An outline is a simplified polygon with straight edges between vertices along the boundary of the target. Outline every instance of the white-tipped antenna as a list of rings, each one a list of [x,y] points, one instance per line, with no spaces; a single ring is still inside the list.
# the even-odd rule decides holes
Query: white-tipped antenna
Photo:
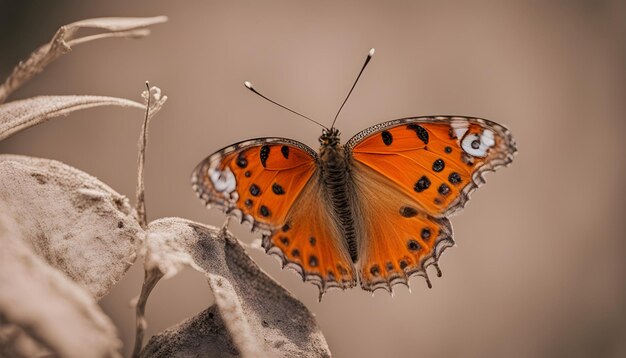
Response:
[[[375,48],[371,48],[368,53],[367,57],[354,83],[349,92],[338,111],[332,123],[331,128],[334,128],[334,125],[342,109],[350,96],[356,85],[364,70],[370,61],[373,56],[375,52]]]
[[[247,88],[254,93],[264,99],[276,105],[289,111],[310,121],[326,129],[328,129],[327,127],[316,121],[291,109],[276,102],[265,96],[257,91],[253,86],[251,82],[245,80],[244,84],[246,88]]]

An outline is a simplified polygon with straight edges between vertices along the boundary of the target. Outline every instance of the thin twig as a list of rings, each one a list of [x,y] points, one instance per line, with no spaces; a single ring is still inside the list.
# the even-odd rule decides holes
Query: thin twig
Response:
[[[150,120],[160,109],[167,99],[167,96],[161,94],[160,89],[156,87],[151,88],[148,81],[146,81],[146,113],[142,126],[138,144],[139,149],[138,158],[136,201],[136,212],[137,220],[141,227],[147,231],[148,227],[147,220],[145,200],[144,173],[148,134],[148,128]],[[164,274],[159,268],[145,269],[144,283],[137,303],[136,312],[136,332],[135,343],[132,357],[138,357],[142,349],[144,336],[147,326],[147,322],[145,318],[145,307],[149,294]],[[154,95],[154,103],[150,102]]]
[[[146,103],[146,114],[143,122],[139,140],[138,166],[137,177],[136,200],[136,209],[138,222],[143,229],[147,229],[147,221],[145,201],[144,171],[147,141],[148,126],[150,115],[150,101],[151,97],[149,82],[146,80],[147,94],[148,92]]]
[[[148,297],[155,286],[163,276],[163,274],[158,268],[154,268],[148,271],[145,271],[144,281],[141,292],[136,305],[136,333],[134,347],[132,355],[133,358],[139,357],[142,349],[144,336],[147,325],[145,317],[145,308]]]

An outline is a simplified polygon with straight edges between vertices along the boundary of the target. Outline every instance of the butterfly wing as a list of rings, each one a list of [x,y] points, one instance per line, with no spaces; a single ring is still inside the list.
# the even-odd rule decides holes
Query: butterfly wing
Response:
[[[291,267],[301,274],[303,280],[314,283],[319,289],[320,298],[330,287],[336,287],[344,289],[354,287],[356,283],[356,272],[349,253],[347,243],[343,240],[339,225],[332,215],[333,209],[322,185],[321,179],[317,173],[303,190],[300,196],[294,203],[283,226],[264,236],[263,245],[268,253],[275,254],[280,257],[284,266]]]
[[[252,224],[252,229],[263,233],[263,245],[267,253],[278,255],[284,266],[291,267],[301,274],[304,279],[318,285],[321,294],[329,287],[353,287],[356,282],[356,275],[346,247],[342,242],[338,227],[330,215],[328,200],[321,192],[316,153],[303,143],[283,138],[260,138],[234,144],[211,155],[201,162],[192,173],[192,185],[198,196],[209,206],[217,206],[227,213]]]
[[[393,285],[401,283],[408,286],[408,278],[414,275],[420,275],[425,277],[430,288],[430,281],[426,274],[426,266],[437,262],[442,252],[448,247],[453,245],[452,228],[447,218],[437,218],[420,209],[416,201],[382,175],[361,163],[354,162],[351,171],[356,197],[355,215],[360,239],[358,269],[362,288],[371,291],[381,288],[391,291]]]
[[[471,193],[484,182],[484,173],[510,163],[516,150],[515,143],[508,129],[494,122],[478,118],[437,116],[439,117],[417,117],[394,120],[371,127],[354,136],[346,145],[346,151],[351,152],[352,158],[386,177],[401,188],[406,194],[414,198],[427,213],[437,216],[448,216],[464,207]]]
[[[266,232],[284,223],[289,209],[316,170],[316,153],[304,144],[284,138],[260,138],[241,142],[222,149],[204,159],[192,172],[192,185],[198,196],[209,206],[216,206],[228,214],[239,217],[241,221],[251,223],[254,229],[260,229]]]
[[[345,145],[352,161],[352,174],[357,200],[357,217],[361,218],[361,241],[359,271],[364,289],[389,288],[396,283],[407,283],[407,278],[414,274],[426,275],[425,268],[432,263],[436,263],[443,250],[453,244],[451,224],[445,217],[461,209],[469,199],[469,194],[484,182],[483,174],[510,163],[516,150],[514,141],[506,128],[493,122],[481,119],[464,117],[417,117],[391,121],[368,128],[355,136]]]

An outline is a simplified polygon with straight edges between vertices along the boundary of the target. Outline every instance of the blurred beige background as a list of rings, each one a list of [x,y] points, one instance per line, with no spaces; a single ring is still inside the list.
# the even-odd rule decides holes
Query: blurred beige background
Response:
[[[152,124],[147,163],[146,195],[149,218],[177,216],[220,226],[225,217],[217,211],[207,211],[189,187],[189,172],[206,155],[233,142],[258,136],[286,136],[316,147],[319,128],[250,94],[241,83],[248,79],[269,96],[320,121],[330,123],[370,48],[376,47],[376,55],[343,112],[338,125],[345,140],[361,129],[385,120],[412,115],[463,114],[488,118],[509,126],[518,142],[519,152],[512,166],[489,176],[487,185],[476,192],[466,210],[452,219],[458,246],[447,251],[442,259],[443,278],[434,278],[431,291],[421,278],[412,278],[412,293],[398,286],[394,299],[380,290],[373,296],[361,290],[332,291],[318,304],[316,287],[302,283],[295,273],[281,270],[275,259],[250,248],[254,260],[314,312],[335,357],[626,357],[625,165],[626,101],[626,3],[622,1],[435,1],[305,1],[124,1],[88,2],[0,1],[0,76],[5,77],[15,63],[48,39],[60,25],[88,17],[169,15],[170,22],[154,27],[152,36],[140,41],[111,39],[84,45],[51,65],[46,72],[10,97],[16,99],[42,94],[95,94],[119,96],[139,100],[145,79],[161,87],[170,100]],[[129,197],[134,195],[137,139],[142,112],[104,107],[86,111],[27,130],[1,143],[0,151],[58,159],[94,175]],[[158,284],[148,304],[149,335],[160,331],[206,308],[213,300],[201,275],[187,270],[181,275]],[[128,302],[139,293],[143,274],[139,264],[100,303],[117,325],[128,355],[134,338],[134,313]],[[245,226],[233,224],[230,228],[247,244],[256,239]]]

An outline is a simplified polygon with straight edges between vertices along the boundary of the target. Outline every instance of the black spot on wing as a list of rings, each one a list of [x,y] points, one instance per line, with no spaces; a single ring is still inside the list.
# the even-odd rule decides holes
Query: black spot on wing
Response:
[[[270,149],[271,148],[267,145],[265,145],[261,147],[260,152],[260,159],[262,164],[265,169],[266,166],[266,162],[269,157]]]
[[[426,129],[425,130],[422,126],[415,124],[408,124],[407,129],[415,131],[418,138],[424,142],[424,144],[428,144],[429,140],[429,135]]]
[[[407,246],[410,251],[416,251],[420,249],[421,247],[417,241],[412,239],[407,241]]]
[[[392,144],[393,140],[392,134],[388,131],[386,131],[386,130],[382,132],[381,135],[383,142],[386,146],[388,146]]]
[[[259,196],[261,193],[261,191],[258,185],[254,184],[252,184],[249,189],[250,194],[254,196]]]
[[[380,274],[380,270],[379,266],[375,264],[376,265],[372,265],[370,269],[370,273],[374,276],[378,276]]]
[[[444,196],[448,195],[450,191],[450,188],[447,184],[443,183],[439,186],[438,191],[438,193]]]
[[[408,218],[416,216],[418,213],[416,209],[412,207],[406,206],[402,206],[400,209],[400,214],[404,217]]]
[[[236,160],[236,164],[238,167],[243,169],[247,167],[248,163],[247,159],[243,156],[243,153],[240,153],[237,158]]]
[[[438,159],[434,161],[432,167],[433,171],[437,172],[441,172],[445,167],[445,164],[443,160],[442,159]]]
[[[270,210],[264,205],[261,205],[260,209],[259,207],[259,212],[261,216],[266,217],[270,216],[271,214]]]
[[[460,175],[456,172],[453,172],[449,175],[448,180],[451,184],[452,184],[456,185],[460,183],[461,183],[462,180]]]
[[[419,193],[429,188],[431,184],[430,180],[425,176],[423,176],[415,183],[414,188],[414,190]]]
[[[272,190],[274,194],[278,195],[282,195],[286,193],[285,192],[282,186],[277,183],[274,183],[272,186]]]

